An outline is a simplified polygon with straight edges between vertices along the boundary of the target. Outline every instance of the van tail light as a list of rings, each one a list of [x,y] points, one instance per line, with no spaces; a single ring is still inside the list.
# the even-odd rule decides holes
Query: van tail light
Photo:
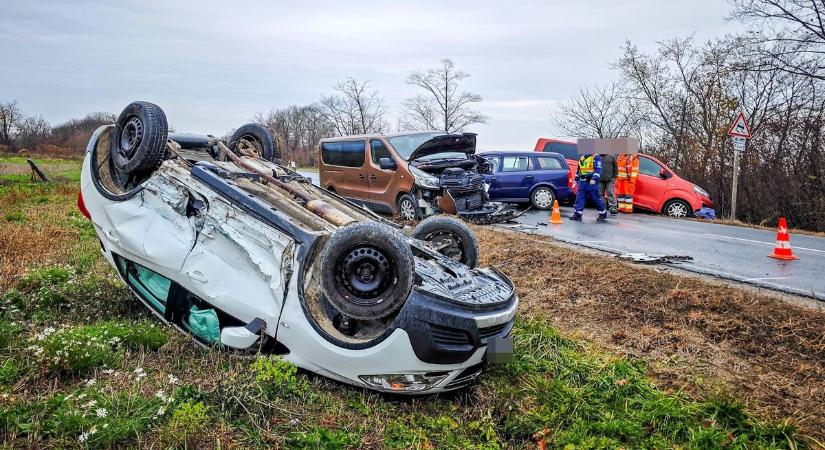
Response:
[[[574,188],[575,186],[574,175],[572,171],[570,169],[568,172],[568,187],[570,188]]]
[[[88,219],[91,220],[91,218],[90,214],[85,205],[85,203],[82,195],[82,191],[79,191],[78,194],[77,205],[79,210],[82,214],[84,216]]]

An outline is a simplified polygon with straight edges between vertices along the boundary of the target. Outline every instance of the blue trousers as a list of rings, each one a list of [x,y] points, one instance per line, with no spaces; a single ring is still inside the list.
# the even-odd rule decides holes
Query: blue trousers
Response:
[[[588,198],[589,199],[594,202],[600,214],[605,213],[605,208],[604,201],[601,195],[599,195],[599,186],[598,182],[591,185],[589,181],[581,180],[578,183],[578,189],[575,202],[575,212],[580,215],[585,208],[585,204]]]

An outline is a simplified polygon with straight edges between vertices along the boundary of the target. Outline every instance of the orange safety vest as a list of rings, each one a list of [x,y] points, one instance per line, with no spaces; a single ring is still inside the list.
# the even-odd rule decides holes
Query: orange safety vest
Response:
[[[617,160],[618,170],[617,179],[629,179],[634,182],[637,177],[639,170],[639,157],[635,154],[620,154]]]

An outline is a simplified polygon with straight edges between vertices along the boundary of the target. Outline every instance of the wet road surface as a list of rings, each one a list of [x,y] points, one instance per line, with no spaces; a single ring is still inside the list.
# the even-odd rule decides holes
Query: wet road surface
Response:
[[[556,238],[562,241],[613,253],[642,253],[672,256],[690,256],[693,260],[669,263],[682,269],[791,293],[825,300],[825,237],[792,234],[790,239],[794,254],[799,260],[783,261],[768,258],[775,244],[776,232],[743,227],[669,218],[650,214],[640,214],[611,216],[606,224],[595,223],[597,213],[590,209],[585,210],[583,223],[566,219],[573,212],[571,207],[561,207],[564,224],[540,226],[536,224],[548,222],[549,211],[530,210],[517,220],[523,226],[514,228]]]

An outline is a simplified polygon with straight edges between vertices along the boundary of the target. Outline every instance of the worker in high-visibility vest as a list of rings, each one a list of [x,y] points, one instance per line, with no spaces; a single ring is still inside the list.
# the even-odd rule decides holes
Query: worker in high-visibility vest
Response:
[[[597,154],[585,154],[580,157],[577,172],[575,179],[578,184],[578,189],[576,197],[574,214],[568,218],[571,220],[581,221],[583,212],[587,199],[590,199],[597,207],[599,214],[596,222],[606,222],[607,216],[607,211],[605,208],[604,200],[599,193],[599,182],[602,170],[602,158]]]
[[[619,212],[632,213],[636,181],[639,170],[639,157],[635,154],[620,154],[617,162],[618,166],[617,183],[616,187]]]

